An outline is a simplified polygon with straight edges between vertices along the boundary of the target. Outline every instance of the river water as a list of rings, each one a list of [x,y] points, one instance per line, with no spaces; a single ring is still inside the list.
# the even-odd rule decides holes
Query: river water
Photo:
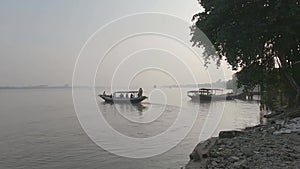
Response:
[[[238,100],[230,101],[217,101],[209,103],[205,103],[191,102],[188,97],[176,93],[177,89],[169,89],[155,90],[151,92],[145,91],[150,97],[141,106],[104,104],[100,98],[96,100],[100,112],[113,129],[129,137],[140,138],[144,138],[156,136],[170,128],[178,116],[179,112],[183,113],[184,117],[196,117],[196,121],[192,125],[192,127],[183,139],[173,148],[161,154],[146,158],[129,158],[116,155],[119,152],[125,152],[129,150],[127,145],[121,145],[115,148],[114,154],[95,144],[84,131],[79,122],[74,108],[71,89],[20,89],[16,90],[0,90],[0,168],[83,168],[120,169],[158,169],[179,168],[187,163],[189,159],[189,155],[197,143],[202,140],[209,137],[216,136],[220,130],[240,129],[249,126],[257,125],[260,121],[259,114],[259,104],[255,101],[242,101]],[[153,143],[152,147],[145,147],[145,149],[151,149],[161,145],[159,143]],[[176,136],[177,129],[169,130]],[[88,89],[81,89],[83,93]],[[164,100],[168,97],[168,101]]]

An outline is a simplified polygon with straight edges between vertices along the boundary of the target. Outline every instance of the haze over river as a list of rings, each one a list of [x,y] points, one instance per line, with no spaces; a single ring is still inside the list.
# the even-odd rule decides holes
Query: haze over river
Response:
[[[168,129],[174,123],[180,111],[186,117],[193,117],[198,112],[197,118],[192,128],[185,138],[176,146],[170,150],[162,154],[147,158],[132,158],[120,157],[105,150],[95,144],[83,130],[78,120],[77,115],[74,109],[71,89],[34,89],[0,90],[0,150],[0,168],[28,168],[32,169],[37,168],[83,168],[120,169],[158,169],[179,168],[187,163],[189,159],[189,155],[192,151],[197,143],[203,139],[217,135],[220,130],[240,129],[249,126],[257,125],[260,121],[259,114],[259,106],[257,101],[243,101],[237,100],[222,102],[224,101],[216,101],[209,103],[205,103],[191,102],[187,96],[182,94],[186,93],[186,89],[180,93],[177,89],[171,89],[161,89],[149,90],[145,89],[145,94],[150,97],[139,106],[135,106],[123,104],[112,105],[103,103],[101,99],[97,97],[97,103],[100,111],[108,123],[117,131],[123,134],[131,137],[142,138],[150,137],[158,135]],[[114,152],[126,152],[128,147],[121,145]],[[149,147],[145,147],[145,149],[151,149],[160,146],[158,142]],[[83,96],[87,89],[80,89]],[[176,135],[177,129],[169,130]],[[102,92],[101,88],[96,91]],[[134,121],[130,123],[127,119]],[[171,137],[169,142],[173,141]]]

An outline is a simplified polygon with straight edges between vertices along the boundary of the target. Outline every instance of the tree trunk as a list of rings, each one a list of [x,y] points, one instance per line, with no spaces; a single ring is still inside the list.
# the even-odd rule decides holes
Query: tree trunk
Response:
[[[296,92],[295,104],[294,105],[295,107],[299,106],[300,89],[300,87],[298,83],[297,83],[293,77],[289,71],[288,73],[289,67],[286,62],[284,58],[278,57],[280,63],[279,64],[277,59],[277,62],[279,66],[284,72],[284,74],[289,83]]]
[[[295,107],[299,106],[300,89],[299,85],[297,83],[294,79],[289,73],[285,73],[285,75],[290,84],[296,92],[295,105]]]

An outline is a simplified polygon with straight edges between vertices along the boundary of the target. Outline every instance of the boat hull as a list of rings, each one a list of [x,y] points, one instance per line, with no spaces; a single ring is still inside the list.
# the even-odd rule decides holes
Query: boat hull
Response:
[[[232,97],[231,97],[227,95],[212,95],[214,96],[206,95],[192,95],[194,96],[188,95],[191,99],[196,101],[200,100],[203,101],[212,101],[227,100],[232,100]]]
[[[133,103],[131,104],[139,103],[148,98],[146,96],[142,96],[133,98],[114,98],[109,96],[103,95],[99,95],[99,97],[101,97],[105,102],[110,103]]]

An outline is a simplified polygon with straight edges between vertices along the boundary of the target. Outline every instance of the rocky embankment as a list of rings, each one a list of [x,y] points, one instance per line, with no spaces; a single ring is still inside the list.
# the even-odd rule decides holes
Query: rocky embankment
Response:
[[[218,168],[243,168],[248,169],[256,168],[271,169],[294,168],[300,168],[300,117],[299,117],[288,120],[280,120],[278,119],[274,120],[272,124],[262,125],[244,129],[243,131],[224,131],[219,133],[219,137],[213,138],[210,139],[198,144],[190,156],[190,160],[185,168],[188,169],[211,168],[217,169]]]

